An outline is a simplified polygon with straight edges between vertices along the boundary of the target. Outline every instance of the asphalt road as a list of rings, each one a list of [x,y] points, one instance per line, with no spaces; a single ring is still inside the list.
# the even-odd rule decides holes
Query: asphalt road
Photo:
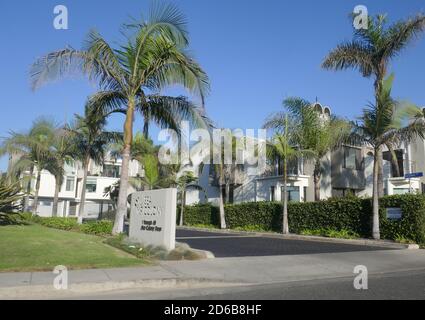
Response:
[[[347,299],[354,300],[425,300],[425,270],[419,271],[402,272],[378,275],[369,275],[368,290],[356,290],[353,285],[354,277],[329,279],[323,280],[301,281],[285,283],[280,283],[251,286],[220,288],[189,289],[154,291],[146,292],[146,290],[121,291],[91,296],[80,297],[82,299],[106,299],[129,300],[223,300],[231,301],[242,300],[336,300],[343,300]]]
[[[232,234],[184,230],[178,229],[176,235],[177,242],[185,243],[195,249],[206,250],[211,252],[218,258],[237,257],[272,256],[310,254],[333,253],[384,250],[389,250],[384,248],[368,246],[345,244],[331,243],[312,241],[292,240],[269,237],[248,236],[237,234]]]

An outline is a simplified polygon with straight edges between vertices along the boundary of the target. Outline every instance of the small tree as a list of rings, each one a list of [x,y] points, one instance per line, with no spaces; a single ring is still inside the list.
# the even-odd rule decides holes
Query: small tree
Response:
[[[33,215],[37,214],[38,204],[38,198],[40,187],[42,170],[47,170],[52,173],[54,169],[53,165],[54,161],[52,153],[52,147],[57,128],[54,122],[48,119],[40,118],[34,122],[29,132],[23,134],[11,132],[9,137],[4,139],[0,149],[0,153],[8,153],[15,156],[16,160],[9,169],[9,176],[16,177],[21,176],[24,172],[29,171],[30,175],[27,187],[27,194],[24,206],[28,206],[31,189],[32,176],[35,170],[37,174],[36,179],[34,196],[32,210]]]
[[[284,100],[283,104],[289,116],[292,123],[291,134],[291,144],[305,150],[309,150],[314,166],[313,175],[314,179],[315,201],[320,201],[320,188],[322,172],[322,162],[324,157],[330,152],[341,146],[347,139],[350,133],[351,127],[347,121],[331,115],[324,117],[315,110],[313,103],[298,97],[293,97]],[[285,118],[286,114],[283,112],[278,112],[270,117],[266,122],[264,126],[265,128],[278,130],[282,133],[285,129]]]
[[[79,223],[82,223],[84,214],[86,195],[86,188],[88,172],[90,161],[93,161],[97,164],[102,164],[105,158],[107,146],[122,139],[122,133],[110,132],[105,131],[107,115],[99,111],[86,106],[84,116],[75,115],[75,123],[65,129],[70,133],[71,137],[76,149],[76,158],[82,162],[83,170],[83,176],[78,219]]]
[[[371,104],[364,110],[359,123],[356,123],[352,137],[356,142],[362,142],[373,147],[374,151],[373,188],[373,239],[380,239],[379,210],[379,154],[381,154],[384,145],[388,145],[395,147],[403,141],[411,141],[417,137],[425,139],[425,124],[423,114],[416,108],[414,108],[410,105],[402,104],[391,97],[391,93],[394,76],[392,75],[383,82],[377,100],[377,104]],[[405,125],[405,120],[410,120],[409,124]]]
[[[75,158],[78,154],[72,137],[67,130],[59,129],[53,141],[52,150],[52,162],[50,168],[51,173],[55,176],[55,190],[52,211],[52,216],[58,216],[58,204],[59,194],[62,185],[64,181],[65,169],[65,165],[72,163],[74,156]]]
[[[267,149],[268,157],[274,159],[283,161],[283,193],[282,197],[283,207],[283,234],[289,234],[288,211],[288,197],[287,193],[288,177],[288,162],[295,159],[304,158],[314,155],[314,153],[307,150],[301,150],[294,148],[291,144],[291,134],[295,133],[296,128],[294,128],[293,123],[290,125],[289,119],[287,114],[285,114],[283,122],[283,132],[277,133],[274,137],[271,143],[269,143]]]
[[[182,226],[184,225],[184,210],[186,203],[186,195],[187,189],[191,188],[196,189],[200,191],[204,191],[204,189],[199,185],[195,183],[199,180],[198,179],[191,171],[184,171],[177,180],[177,187],[179,191],[180,195],[181,203],[180,202],[181,207],[180,214],[179,225]]]

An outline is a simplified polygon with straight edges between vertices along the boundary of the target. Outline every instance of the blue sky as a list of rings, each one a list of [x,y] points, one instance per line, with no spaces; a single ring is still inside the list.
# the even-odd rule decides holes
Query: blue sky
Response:
[[[174,1],[187,16],[191,38],[191,48],[194,54],[211,78],[212,90],[207,102],[208,113],[221,127],[236,128],[259,128],[264,120],[270,113],[280,110],[283,98],[290,96],[300,96],[313,101],[316,97],[324,104],[331,106],[334,113],[351,118],[358,116],[363,106],[372,99],[372,82],[353,71],[335,73],[321,70],[320,65],[326,54],[341,41],[351,39],[352,29],[348,16],[356,5],[362,4],[367,6],[370,14],[388,13],[390,20],[397,20],[425,10],[425,2],[421,0],[356,1],[346,0],[300,0],[294,1],[272,0],[178,0]],[[28,75],[29,68],[34,59],[50,51],[70,45],[79,49],[89,29],[95,28],[112,43],[120,43],[119,27],[131,17],[138,17],[149,9],[150,1],[134,0],[89,0],[52,0],[25,1],[20,0],[0,2],[0,38],[2,42],[0,53],[0,86],[1,98],[0,137],[6,136],[10,130],[25,131],[35,118],[42,116],[54,117],[59,123],[70,120],[74,113],[82,113],[86,98],[97,89],[83,79],[64,80],[47,86],[36,92],[30,90]],[[408,100],[425,106],[425,95],[423,75],[425,70],[425,41],[419,40],[394,61],[390,70],[396,73],[394,96]],[[54,30],[53,25],[53,8],[59,4],[67,5],[69,12],[69,30]],[[118,116],[110,119],[110,128],[115,130],[122,129],[122,119]],[[7,158],[0,160],[0,171],[7,169]],[[140,117],[136,123],[136,129],[143,127]]]

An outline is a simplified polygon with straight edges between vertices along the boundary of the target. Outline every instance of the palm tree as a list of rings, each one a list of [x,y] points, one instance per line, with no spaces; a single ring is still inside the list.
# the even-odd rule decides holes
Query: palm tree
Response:
[[[370,17],[367,29],[354,30],[354,37],[352,41],[342,43],[329,53],[322,65],[323,69],[336,70],[355,69],[359,70],[363,77],[369,78],[374,77],[375,101],[376,106],[381,93],[383,82],[387,74],[391,60],[396,57],[425,30],[425,16],[420,14],[405,21],[399,21],[389,26],[386,25],[387,20],[385,15],[379,15],[374,18]],[[383,162],[382,149],[378,149],[378,166],[379,176],[378,180],[380,197],[383,195]],[[398,167],[398,163],[393,156],[393,166]]]
[[[53,158],[51,150],[57,128],[54,122],[48,119],[40,118],[33,122],[33,124],[29,132],[25,134],[11,132],[10,137],[4,140],[0,149],[1,154],[8,153],[17,157],[10,169],[9,176],[19,176],[26,171],[30,171],[29,181],[27,182],[27,186],[25,204],[25,210],[28,210],[29,198],[31,191],[31,184],[34,172],[37,172],[32,211],[33,216],[37,214],[39,193],[41,180],[41,174],[43,170],[47,170],[53,173]]]
[[[198,178],[190,171],[184,171],[177,180],[176,182],[177,186],[180,192],[180,201],[181,208],[180,213],[179,226],[183,226],[184,224],[184,209],[186,205],[186,199],[187,189],[192,188],[200,191],[204,191],[205,190],[201,186],[197,184]]]
[[[352,137],[356,143],[364,143],[373,147],[374,151],[373,192],[373,239],[380,239],[379,214],[379,188],[378,184],[379,158],[378,154],[384,145],[397,146],[403,141],[407,142],[411,141],[417,137],[425,138],[425,125],[423,115],[418,109],[406,104],[402,104],[391,97],[391,93],[394,77],[392,74],[391,76],[384,80],[376,104],[370,104],[363,110],[363,114],[360,119],[360,123],[356,123]],[[406,125],[404,125],[406,119],[411,121]]]
[[[315,201],[320,201],[320,188],[322,172],[322,159],[330,152],[341,146],[348,138],[350,131],[350,126],[348,122],[335,116],[323,116],[314,108],[315,104],[301,98],[295,97],[284,99],[283,104],[290,116],[291,122],[294,122],[291,129],[291,143],[296,146],[304,150],[309,150],[310,157],[314,164],[314,168],[313,172]],[[285,130],[286,113],[282,112],[278,112],[270,117],[266,122],[264,126],[265,128],[278,130],[282,132]]]
[[[73,159],[78,155],[72,136],[67,130],[59,129],[54,139],[52,147],[52,155],[54,160],[52,163],[51,173],[55,176],[55,188],[53,204],[52,211],[52,216],[57,216],[58,212],[58,205],[59,193],[64,180],[65,169],[65,165],[72,163]]]
[[[209,88],[209,81],[207,76],[196,61],[186,52],[189,44],[185,18],[174,5],[159,4],[153,8],[149,20],[126,26],[127,30],[136,32],[126,42],[117,49],[113,49],[97,32],[92,31],[89,35],[86,50],[76,50],[69,48],[54,52],[36,61],[31,72],[33,88],[37,88],[47,81],[78,71],[98,81],[101,91],[91,97],[91,104],[100,108],[108,108],[125,112],[126,117],[124,125],[124,147],[122,151],[122,160],[121,185],[119,195],[117,214],[113,230],[113,234],[122,233],[124,224],[124,217],[127,212],[127,194],[129,175],[129,164],[133,134],[133,124],[135,111],[147,105],[162,105],[161,111],[178,108],[190,112],[187,101],[172,97],[163,97],[157,93],[169,85],[180,84],[201,97],[202,105]],[[156,108],[150,108],[152,118],[157,114],[159,120],[164,120],[163,115]]]
[[[69,132],[76,150],[75,159],[82,161],[83,172],[83,176],[78,219],[79,223],[82,223],[84,214],[86,194],[86,188],[88,172],[90,161],[93,161],[97,164],[102,164],[106,155],[106,149],[109,144],[119,141],[122,137],[121,133],[113,132],[109,132],[105,131],[106,123],[106,115],[99,112],[86,106],[84,116],[75,115],[75,122],[72,126],[67,126],[66,130]]]
[[[283,204],[283,234],[289,234],[288,211],[288,197],[287,193],[288,177],[288,162],[295,159],[304,158],[308,157],[311,153],[307,150],[302,150],[295,148],[291,145],[291,134],[297,130],[292,121],[290,125],[288,114],[284,115],[283,132],[279,132],[275,134],[271,143],[269,143],[267,148],[268,158],[280,160],[283,160],[283,194],[282,198]]]

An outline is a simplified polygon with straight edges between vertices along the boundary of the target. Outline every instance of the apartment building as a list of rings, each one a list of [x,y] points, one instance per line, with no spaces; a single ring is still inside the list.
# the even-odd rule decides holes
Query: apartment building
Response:
[[[208,165],[199,175],[199,184],[204,188],[204,192],[196,190],[190,190],[187,194],[187,203],[191,204],[208,202],[219,203],[220,189],[228,203],[234,203],[264,201],[281,201],[283,193],[283,164],[280,160],[269,164],[267,170],[259,174],[256,167],[245,166],[236,172],[236,178],[232,181],[230,189],[226,190],[216,181],[211,178],[211,171]],[[373,149],[367,146],[361,147],[346,145],[333,152],[329,153],[322,161],[322,174],[320,184],[321,199],[327,199],[331,197],[343,197],[349,193],[361,197],[371,197],[373,189]],[[395,150],[399,171],[392,164],[392,156],[388,150],[384,149],[384,191],[386,195],[390,195],[410,193],[423,193],[425,189],[425,178],[418,178],[406,179],[404,175],[416,172],[425,172],[425,141],[418,139],[413,143],[408,144],[403,143]],[[288,164],[288,183],[287,187],[288,199],[295,202],[314,201],[314,192],[313,163],[302,159],[298,159]],[[321,115],[325,119],[331,115],[331,108],[317,103],[314,107]]]
[[[111,200],[108,195],[105,195],[105,189],[113,185],[118,182],[121,172],[122,159],[114,159],[108,156],[102,165],[95,164],[94,161],[90,161],[86,186],[85,218],[90,219],[114,210],[114,204]],[[81,200],[83,172],[82,166],[80,161],[75,161],[65,166],[65,172],[64,181],[59,193],[58,216],[63,217],[77,217]],[[55,187],[55,177],[47,171],[42,171],[41,176],[37,215],[44,217],[52,217],[53,202]],[[135,177],[143,174],[143,169],[137,161],[130,161],[130,176]],[[35,186],[37,172],[35,172],[32,179],[32,190],[34,190]],[[33,206],[33,199],[30,199],[30,205]]]

